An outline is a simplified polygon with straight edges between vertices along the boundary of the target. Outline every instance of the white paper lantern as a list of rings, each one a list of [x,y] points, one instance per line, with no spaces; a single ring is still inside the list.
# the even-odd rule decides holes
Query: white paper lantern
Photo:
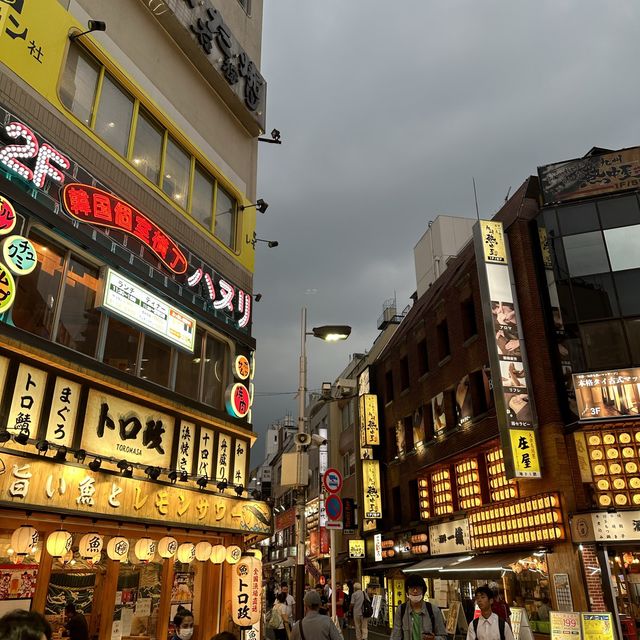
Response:
[[[205,541],[200,541],[195,547],[195,559],[201,562],[204,562],[210,559],[211,554],[212,550],[212,546],[209,542]]]
[[[102,550],[104,542],[102,535],[96,532],[92,532],[84,535],[79,541],[78,550],[80,557],[84,559],[92,559],[97,555],[99,556]]]
[[[177,552],[177,559],[179,562],[187,564],[193,561],[195,557],[195,546],[191,543],[183,543],[178,547]]]
[[[46,543],[46,547],[49,554],[54,558],[61,558],[71,550],[73,541],[72,535],[67,531],[54,531],[48,537]]]
[[[226,548],[226,558],[227,563],[232,564],[236,564],[240,560],[242,553],[241,548],[236,545],[232,545]]]
[[[25,556],[35,551],[33,549],[38,542],[39,538],[38,531],[34,528],[27,525],[23,525],[14,531],[11,537],[11,547],[18,556]]]
[[[128,556],[129,548],[129,542],[127,538],[120,536],[115,536],[110,539],[107,545],[107,555],[111,560],[118,561],[126,561]]]
[[[146,537],[138,540],[135,545],[134,549],[135,555],[141,562],[146,563],[152,560],[156,551],[156,542],[150,538]]]
[[[259,622],[261,615],[262,562],[253,556],[245,556],[240,558],[233,570],[233,574],[238,576],[238,580],[232,580],[232,594],[231,598],[232,604],[231,609],[233,622],[239,626],[249,627]]]
[[[61,560],[63,564],[75,564],[74,558],[74,554],[73,550],[69,550],[64,556],[62,556]]]
[[[215,545],[212,550],[210,558],[211,562],[215,564],[219,564],[223,563],[226,557],[226,547],[223,545]]]
[[[168,536],[164,536],[158,543],[158,553],[161,557],[166,559],[171,558],[175,555],[178,548],[178,544],[175,538]]]

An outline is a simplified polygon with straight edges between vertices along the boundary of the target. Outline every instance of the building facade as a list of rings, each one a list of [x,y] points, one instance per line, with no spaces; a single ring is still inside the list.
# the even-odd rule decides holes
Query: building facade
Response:
[[[134,635],[165,638],[179,604],[194,611],[197,639],[251,620],[230,580],[231,568],[247,545],[270,533],[270,507],[247,496],[249,451],[255,438],[250,424],[255,343],[251,323],[258,135],[264,130],[266,84],[260,73],[262,1],[226,0],[201,3],[174,1],[19,0],[0,4],[0,231],[5,249],[1,265],[0,406],[1,415],[0,544],[3,607],[18,605],[43,612],[58,628],[66,600],[74,600],[99,640]]]

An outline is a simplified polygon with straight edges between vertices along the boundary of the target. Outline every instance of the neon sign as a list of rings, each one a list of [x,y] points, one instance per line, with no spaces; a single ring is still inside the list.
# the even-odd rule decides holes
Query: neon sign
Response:
[[[187,260],[177,244],[152,221],[127,202],[101,189],[80,183],[69,183],[64,187],[62,201],[65,210],[75,219],[94,225],[117,229],[136,238],[152,251],[169,270],[178,275],[187,272]]]

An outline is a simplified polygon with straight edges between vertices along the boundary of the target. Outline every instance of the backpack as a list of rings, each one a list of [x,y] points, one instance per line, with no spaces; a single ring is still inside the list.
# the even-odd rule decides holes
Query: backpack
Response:
[[[343,606],[343,610],[345,613],[345,616],[349,610],[351,598],[351,594],[344,594]]]
[[[505,640],[505,625],[507,624],[505,619],[501,617],[498,617],[499,625],[500,640]],[[477,630],[479,622],[479,617],[474,619],[472,623],[475,635],[477,640]]]
[[[283,621],[282,617],[279,610],[274,606],[271,610],[267,617],[266,623],[268,628],[275,629],[279,629]]]
[[[373,608],[371,602],[365,593],[362,605],[362,618],[371,618],[373,615]]]
[[[436,635],[435,615],[434,614],[432,604],[428,601],[424,601],[431,621],[432,633]],[[406,601],[400,605],[400,619],[403,619],[406,611],[407,605]],[[501,640],[504,640],[504,637],[501,637]]]

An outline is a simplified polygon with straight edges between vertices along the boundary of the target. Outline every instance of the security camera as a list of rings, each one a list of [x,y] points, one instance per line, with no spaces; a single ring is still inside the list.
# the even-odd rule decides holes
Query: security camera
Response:
[[[311,444],[314,445],[319,446],[323,446],[327,444],[327,439],[322,437],[322,436],[316,434],[312,434],[314,435],[311,435]]]

